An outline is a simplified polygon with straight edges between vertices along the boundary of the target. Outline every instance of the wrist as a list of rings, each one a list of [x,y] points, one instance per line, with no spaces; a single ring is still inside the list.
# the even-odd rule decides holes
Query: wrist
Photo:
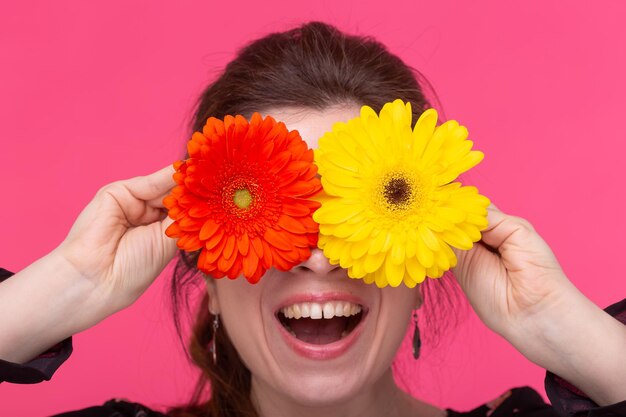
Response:
[[[559,376],[578,388],[599,405],[612,404],[626,399],[626,363],[623,359],[623,354],[626,350],[626,327],[593,303],[572,285],[563,291],[558,299],[553,302],[551,306],[521,320],[511,327],[511,332],[505,337],[529,360]]]
[[[55,344],[74,334],[94,325],[106,316],[102,307],[96,286],[93,282],[81,276],[70,263],[55,250],[54,250],[4,281],[0,286],[0,317],[4,317],[0,325],[0,332],[3,336],[0,346],[0,358],[13,362],[23,363],[33,358]]]

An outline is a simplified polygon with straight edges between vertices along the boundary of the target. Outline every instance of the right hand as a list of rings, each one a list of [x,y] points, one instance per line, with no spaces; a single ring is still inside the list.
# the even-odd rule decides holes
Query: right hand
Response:
[[[176,184],[172,177],[175,171],[171,165],[152,174],[114,182],[106,185],[99,190],[91,202],[82,210],[65,239],[54,251],[70,263],[82,279],[88,280],[98,292],[100,298],[113,313],[131,305],[150,285],[173,257],[177,250],[176,241],[165,235],[165,229],[174,221],[168,217],[162,201]]]

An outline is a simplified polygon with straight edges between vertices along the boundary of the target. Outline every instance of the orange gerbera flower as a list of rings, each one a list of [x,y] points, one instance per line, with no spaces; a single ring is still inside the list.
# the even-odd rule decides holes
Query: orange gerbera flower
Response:
[[[284,124],[267,115],[264,120],[256,111],[249,121],[241,115],[225,117],[223,121],[213,117],[208,119],[202,133],[196,131],[187,145],[189,160],[174,162],[175,173],[173,177],[177,185],[163,201],[170,217],[175,220],[165,232],[169,237],[179,238],[176,246],[187,251],[202,250],[198,259],[198,269],[216,278],[227,276],[232,279],[242,274],[252,283],[257,282],[268,268],[273,266],[280,270],[287,270],[309,258],[311,247],[316,247],[319,227],[312,219],[312,213],[319,207],[319,203],[310,199],[322,189],[316,174],[318,169],[313,163],[313,152],[302,139],[297,130],[289,131]]]

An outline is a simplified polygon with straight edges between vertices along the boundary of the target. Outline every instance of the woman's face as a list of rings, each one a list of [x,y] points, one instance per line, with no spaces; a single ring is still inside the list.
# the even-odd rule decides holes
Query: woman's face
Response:
[[[350,279],[344,269],[331,265],[320,249],[313,249],[311,258],[287,272],[270,269],[258,283],[253,285],[243,278],[233,280],[225,279],[209,280],[210,309],[215,313],[219,313],[221,321],[242,359],[251,372],[255,388],[269,391],[303,405],[329,405],[356,395],[376,383],[388,369],[407,329],[411,311],[421,303],[420,290],[403,287],[381,289],[373,285],[364,284],[362,280]],[[318,139],[336,122],[349,120],[359,115],[359,105],[329,108],[322,112],[306,109],[283,108],[267,110],[264,114],[284,122],[289,130],[296,129],[311,148],[316,149]]]

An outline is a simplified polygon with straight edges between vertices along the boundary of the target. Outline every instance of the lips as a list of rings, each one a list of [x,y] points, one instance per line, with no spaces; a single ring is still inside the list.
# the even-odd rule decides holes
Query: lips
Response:
[[[367,309],[361,301],[347,294],[325,294],[295,297],[282,304],[275,314],[280,332],[286,343],[297,353],[310,359],[329,359],[342,355],[358,339],[367,315]]]

